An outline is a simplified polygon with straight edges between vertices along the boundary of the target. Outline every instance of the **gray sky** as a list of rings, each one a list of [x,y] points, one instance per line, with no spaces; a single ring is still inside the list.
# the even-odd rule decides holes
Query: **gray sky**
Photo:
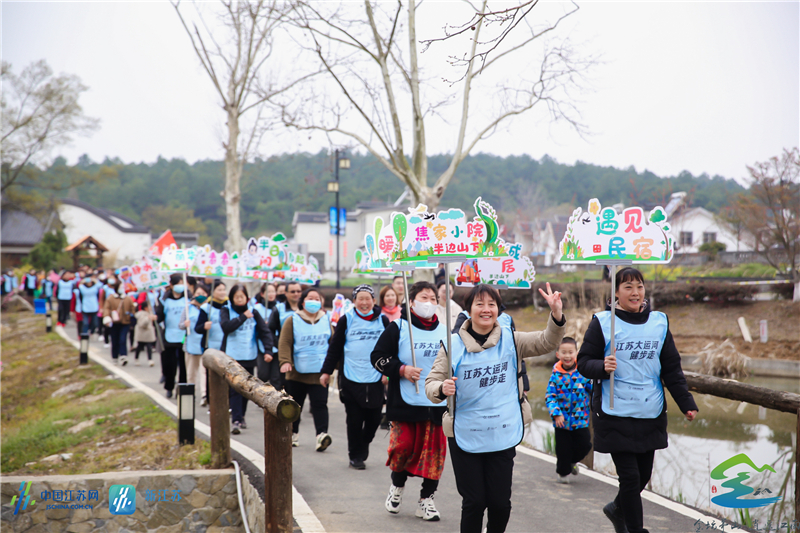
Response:
[[[592,134],[585,140],[563,125],[549,125],[536,115],[521,118],[478,145],[473,153],[550,155],[567,164],[575,161],[648,170],[660,175],[674,175],[683,170],[742,179],[746,174],[745,165],[766,159],[800,143],[800,4],[796,2],[582,2],[580,10],[561,33],[604,57],[592,74],[592,91],[581,95],[580,110]],[[224,117],[209,79],[201,69],[175,13],[168,2],[135,3],[95,2],[2,2],[2,7],[2,59],[11,62],[16,72],[31,61],[45,58],[55,71],[76,74],[90,88],[80,100],[87,114],[102,119],[101,129],[88,139],[82,137],[60,152],[72,162],[85,152],[98,161],[109,155],[127,162],[153,162],[158,157],[221,160]],[[289,135],[282,129],[279,135],[266,137],[260,152],[265,155],[299,151],[315,152],[328,145],[325,138]],[[417,34],[420,39],[437,36],[455,4],[425,0],[425,24]],[[428,153],[452,152],[454,125],[428,124]],[[431,75],[435,90],[448,91],[446,85]],[[436,56],[425,57],[429,69],[435,69]]]

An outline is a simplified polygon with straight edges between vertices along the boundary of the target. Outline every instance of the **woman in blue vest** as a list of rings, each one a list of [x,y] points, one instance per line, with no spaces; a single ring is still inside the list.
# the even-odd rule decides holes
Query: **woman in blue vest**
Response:
[[[180,329],[185,330],[187,335],[184,347],[184,356],[187,375],[187,383],[191,383],[196,384],[196,388],[199,388],[201,382],[205,383],[205,368],[201,362],[203,351],[202,343],[204,331],[200,334],[196,330],[197,323],[201,312],[200,307],[206,302],[210,288],[201,282],[197,282],[195,288],[192,299],[188,308],[188,318],[185,308],[181,316],[181,320]]]
[[[237,284],[232,287],[228,295],[228,304],[220,309],[220,325],[224,335],[221,348],[227,355],[234,359],[248,372],[252,375],[256,364],[259,341],[270,353],[272,346],[272,336],[260,312],[248,305],[249,299],[246,288],[242,285]],[[241,429],[247,429],[245,417],[248,400],[242,396],[231,387],[229,393],[232,418],[232,434],[239,434]]]
[[[103,304],[101,296],[103,286],[97,282],[97,275],[93,274],[85,279],[77,288],[77,296],[80,301],[83,318],[83,332],[90,335],[96,332],[98,321],[98,313],[101,309]]]
[[[52,281],[51,276],[55,276],[55,272],[51,269],[48,273],[44,279],[42,283],[43,289],[43,293],[42,297],[47,300],[47,309],[51,311],[52,309],[52,300],[54,293],[55,283]]]
[[[551,308],[551,316],[544,331],[523,333],[501,325],[498,319],[502,303],[498,290],[481,283],[474,287],[464,301],[470,317],[451,338],[453,378],[448,378],[447,355],[442,348],[425,383],[426,394],[431,401],[438,403],[453,395],[453,417],[448,413],[444,414],[443,425],[448,439],[457,488],[462,498],[461,533],[478,533],[482,532],[484,512],[488,515],[486,532],[501,533],[505,531],[511,512],[511,491],[515,449],[522,439],[525,425],[532,420],[530,407],[522,389],[520,371],[522,358],[544,355],[556,349],[565,332],[565,319],[559,292],[552,293],[548,283],[546,293],[539,289]]]
[[[38,279],[37,274],[35,269],[32,269],[29,273],[25,274],[24,279],[24,287],[26,294],[29,298],[33,299],[35,295],[35,292],[38,286]]]
[[[58,307],[58,312],[57,325],[63,327],[67,324],[70,314],[71,304],[75,282],[74,275],[71,271],[65,271],[59,280],[56,284],[55,291]]]
[[[222,307],[226,306],[228,299],[226,284],[220,280],[215,280],[214,287],[210,301],[207,301],[200,306],[199,314],[195,328],[196,333],[203,335],[202,343],[203,351],[208,348],[219,350],[221,349],[224,334],[220,325],[220,315]],[[201,382],[201,395],[202,393],[201,406],[208,406],[208,394],[207,374],[203,370],[205,377]]]
[[[183,347],[184,333],[180,328],[180,319],[185,307],[186,290],[182,274],[171,274],[170,279],[170,285],[165,289],[163,299],[157,307],[156,312],[158,322],[163,324],[164,329],[163,348],[161,355],[161,366],[167,398],[172,398],[175,385],[176,370],[179,375],[179,382],[185,382],[186,378],[183,361]]]
[[[403,309],[401,317],[390,324],[378,340],[371,355],[371,362],[376,369],[389,379],[386,411],[391,427],[387,466],[391,469],[392,484],[385,502],[386,511],[395,514],[399,512],[406,480],[410,475],[424,478],[415,515],[427,521],[438,521],[440,516],[434,505],[434,495],[443,471],[446,454],[446,442],[441,425],[444,409],[431,402],[425,395],[424,382],[431,368],[440,344],[447,336],[446,326],[440,323],[435,313],[438,300],[435,285],[422,281],[414,284],[409,289],[408,297],[411,304],[411,317],[416,365],[412,364],[411,346],[409,332],[409,318]]]
[[[279,342],[279,359],[281,366],[280,370],[286,374],[285,389],[298,403],[302,409],[306,396],[309,397],[316,434],[316,451],[322,452],[330,446],[332,440],[328,433],[328,388],[320,384],[322,364],[325,359],[331,334],[330,315],[322,308],[323,300],[317,289],[308,288],[302,294],[298,302],[300,309],[285,319]],[[299,419],[293,423],[292,446],[299,446]],[[287,294],[291,291],[292,287],[288,287]]]
[[[263,351],[263,347],[259,346],[259,356],[257,359],[257,377],[265,383],[269,383],[277,390],[282,390],[282,382],[277,355],[277,346],[274,341],[272,353],[266,355]],[[276,291],[274,285],[268,283],[264,283],[261,288],[259,294],[254,297],[252,301],[254,305],[260,306],[259,308],[263,313],[265,321],[269,324],[273,310],[277,304],[276,297]]]
[[[9,271],[3,273],[2,278],[2,296],[4,297],[10,294],[17,288],[18,284],[17,279],[12,270],[7,270]]]
[[[380,423],[382,408],[384,401],[384,386],[382,382],[382,376],[371,364],[370,355],[378,339],[390,322],[381,312],[375,301],[374,291],[370,285],[360,285],[353,290],[352,295],[355,307],[343,315],[338,322],[322,367],[321,384],[327,388],[333,370],[339,368],[340,399],[345,407],[350,467],[360,470],[366,469],[364,462],[369,454],[369,446],[373,439]]]
[[[276,296],[276,303],[272,310],[268,324],[273,335],[273,361],[278,361],[278,348],[280,344],[280,334],[283,326],[288,318],[299,310],[299,302],[302,292],[302,287],[297,281],[291,281],[286,283],[281,284]],[[272,364],[270,367],[270,383],[278,390],[283,390],[285,383],[285,373],[280,370],[280,361],[277,365],[277,376]],[[279,292],[283,289],[283,295]]]
[[[651,310],[645,296],[644,278],[638,269],[626,267],[616,273],[615,332],[616,356],[611,354],[610,337],[611,312],[609,303],[605,311],[595,315],[589,325],[578,355],[578,370],[584,377],[594,380],[592,403],[594,450],[600,453],[610,453],[618,474],[619,490],[616,499],[604,507],[603,511],[612,523],[616,532],[644,533],[641,492],[650,480],[655,450],[667,448],[667,414],[662,381],[688,421],[694,421],[698,408],[688,388],[681,366],[681,359],[670,331],[667,316],[663,313]],[[609,407],[611,371],[615,376],[614,409]]]

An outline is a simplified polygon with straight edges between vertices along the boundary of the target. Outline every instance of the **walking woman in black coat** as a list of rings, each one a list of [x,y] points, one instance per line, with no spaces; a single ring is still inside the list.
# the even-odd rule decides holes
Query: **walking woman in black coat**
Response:
[[[611,308],[594,316],[587,330],[578,355],[578,371],[587,378],[594,380],[592,400],[592,416],[594,432],[594,450],[600,453],[610,453],[619,477],[619,491],[615,500],[604,507],[603,511],[613,524],[616,532],[644,533],[641,492],[650,480],[655,450],[667,448],[667,406],[664,395],[665,386],[689,422],[696,417],[698,408],[688,388],[681,366],[681,360],[669,328],[668,317],[663,313],[651,310],[645,296],[644,276],[635,268],[627,267],[616,273],[615,332],[616,356],[611,355],[610,336]],[[614,409],[610,408],[610,374],[615,371]]]

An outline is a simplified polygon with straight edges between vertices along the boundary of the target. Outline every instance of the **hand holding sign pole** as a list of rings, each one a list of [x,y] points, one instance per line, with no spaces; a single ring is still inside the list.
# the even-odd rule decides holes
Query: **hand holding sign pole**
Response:
[[[643,264],[668,264],[674,255],[674,242],[671,235],[666,213],[662,207],[658,206],[651,210],[646,220],[642,207],[629,207],[618,213],[613,207],[602,208],[597,198],[590,200],[586,212],[579,207],[574,210],[560,244],[560,263],[573,264],[586,263],[609,266],[611,281],[611,292],[610,355],[616,356],[615,323],[616,267],[622,265]],[[610,372],[610,409],[614,406],[614,371]]]

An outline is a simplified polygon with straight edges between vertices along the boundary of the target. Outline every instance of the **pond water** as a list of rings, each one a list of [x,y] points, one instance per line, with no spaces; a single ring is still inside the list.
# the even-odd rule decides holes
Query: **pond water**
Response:
[[[741,523],[736,510],[711,503],[711,499],[730,490],[719,485],[722,480],[711,480],[711,470],[730,457],[742,453],[747,454],[756,466],[769,465],[776,471],[752,472],[745,484],[757,491],[762,488],[761,495],[750,494],[746,499],[781,496],[782,500],[771,505],[749,509],[750,518],[764,524],[770,520],[794,520],[794,474],[793,451],[795,444],[797,419],[795,415],[779,412],[740,402],[694,393],[699,409],[698,417],[691,423],[686,420],[666,390],[668,405],[669,448],[656,451],[650,490],[669,498],[713,513]],[[555,453],[547,449],[553,427],[544,399],[551,369],[543,367],[529,367],[528,371],[531,383],[530,401],[533,409],[534,421],[525,437],[526,442],[535,448],[550,453]],[[800,379],[750,378],[745,382],[772,389],[800,393]],[[594,470],[615,476],[614,465],[609,454],[594,453]]]

